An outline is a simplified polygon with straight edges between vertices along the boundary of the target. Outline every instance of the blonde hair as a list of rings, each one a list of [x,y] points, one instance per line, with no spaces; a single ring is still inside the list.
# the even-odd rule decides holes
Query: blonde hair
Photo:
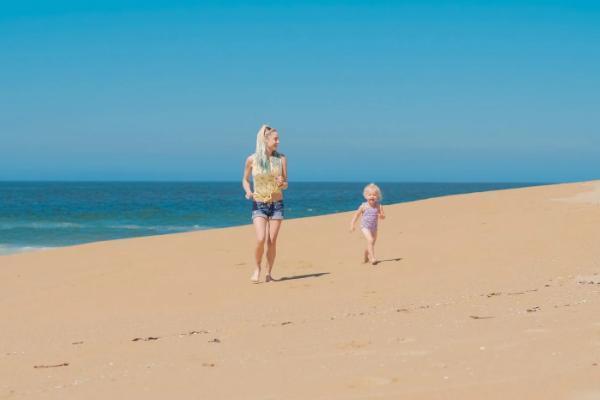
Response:
[[[378,198],[378,200],[381,200],[382,198],[382,194],[381,190],[376,184],[372,183],[366,185],[363,190],[363,196],[367,197],[366,196],[367,192],[371,192],[371,191],[375,192]]]
[[[267,154],[267,146],[266,146],[268,138],[270,137],[272,133],[277,132],[277,130],[265,124],[263,124],[260,128],[257,134],[255,156],[255,160],[257,167],[264,171],[270,171],[271,166],[270,165],[269,154]],[[278,155],[275,151],[273,155]]]

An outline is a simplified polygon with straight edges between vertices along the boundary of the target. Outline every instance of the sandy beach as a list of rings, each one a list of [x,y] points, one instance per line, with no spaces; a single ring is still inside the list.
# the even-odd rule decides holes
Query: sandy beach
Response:
[[[387,206],[376,249],[381,262],[377,267],[361,264],[363,241],[359,232],[348,232],[351,213],[285,221],[280,235],[273,283],[250,284],[254,232],[251,226],[104,242],[0,257],[0,399],[525,399],[600,399],[600,181],[451,196]]]

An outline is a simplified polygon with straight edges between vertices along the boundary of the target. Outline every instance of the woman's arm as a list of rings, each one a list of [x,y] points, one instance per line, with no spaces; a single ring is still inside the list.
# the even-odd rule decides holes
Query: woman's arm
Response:
[[[246,161],[245,166],[242,183],[242,186],[245,192],[245,195],[246,199],[252,199],[253,195],[250,184],[250,177],[252,169],[253,160],[252,156],[249,156]]]
[[[277,178],[277,183],[280,188],[284,190],[288,188],[287,166],[287,158],[284,156],[281,157],[282,169],[282,175],[278,177]]]

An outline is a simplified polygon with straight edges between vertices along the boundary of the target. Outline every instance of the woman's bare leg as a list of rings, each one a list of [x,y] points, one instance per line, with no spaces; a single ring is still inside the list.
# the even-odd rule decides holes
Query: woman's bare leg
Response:
[[[256,235],[255,258],[255,263],[256,267],[251,279],[254,282],[258,282],[260,278],[261,265],[264,252],[264,246],[267,236],[266,232],[267,232],[268,223],[267,218],[257,217],[253,219],[253,224],[255,228]]]
[[[276,249],[277,239],[281,225],[283,220],[270,219],[268,223],[268,227],[267,248],[267,272],[266,276],[268,281],[272,280],[271,273],[274,263],[276,255]]]

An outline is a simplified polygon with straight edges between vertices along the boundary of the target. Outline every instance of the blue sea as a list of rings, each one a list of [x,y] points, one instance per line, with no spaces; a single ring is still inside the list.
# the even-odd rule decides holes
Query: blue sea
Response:
[[[251,203],[244,198],[240,183],[236,182],[0,182],[0,255],[30,250],[72,245],[97,241],[199,230],[249,224]],[[285,198],[286,218],[298,218],[354,210],[363,200],[361,195],[365,182],[345,183],[329,183],[291,182]],[[379,183],[384,195],[383,204],[399,203],[447,195],[531,186],[536,183]]]

